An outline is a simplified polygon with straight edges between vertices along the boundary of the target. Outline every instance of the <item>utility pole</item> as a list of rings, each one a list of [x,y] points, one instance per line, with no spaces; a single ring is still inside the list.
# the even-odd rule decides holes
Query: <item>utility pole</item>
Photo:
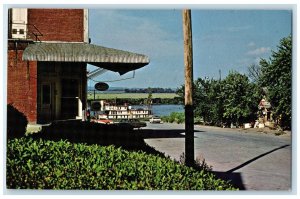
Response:
[[[184,56],[185,78],[185,164],[188,166],[194,166],[194,123],[193,102],[193,98],[192,100],[193,92],[193,59],[192,42],[192,38],[191,15],[191,10],[185,8],[182,13],[183,19],[183,25],[184,47]]]

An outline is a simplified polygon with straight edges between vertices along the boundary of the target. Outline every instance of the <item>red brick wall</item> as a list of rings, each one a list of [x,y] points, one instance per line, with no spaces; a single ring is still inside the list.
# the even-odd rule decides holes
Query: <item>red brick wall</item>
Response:
[[[18,50],[17,52],[14,50],[8,50],[8,54],[7,83],[7,103],[12,105],[21,112],[24,113],[30,123],[36,123],[37,117],[37,62],[32,62],[22,61],[23,50]],[[16,55],[18,56],[16,60]]]
[[[28,9],[28,24],[34,24],[37,28],[43,35],[39,37],[41,41],[56,41],[79,42],[84,42],[84,9]],[[29,31],[35,31],[32,26],[29,26]]]

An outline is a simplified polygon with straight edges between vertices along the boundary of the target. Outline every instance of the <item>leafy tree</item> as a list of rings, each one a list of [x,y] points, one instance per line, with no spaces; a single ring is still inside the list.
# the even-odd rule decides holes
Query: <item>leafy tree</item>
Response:
[[[239,125],[245,122],[253,121],[256,116],[257,108],[257,102],[259,101],[259,97],[255,91],[256,87],[254,83],[251,83],[246,75],[243,75],[236,72],[231,72],[223,81],[223,87],[221,95],[224,100],[223,105],[224,103],[224,111],[223,115],[226,120],[227,124],[230,123],[235,123]]]
[[[195,81],[194,82],[193,94],[194,110],[195,117],[203,119],[204,123],[212,125],[220,126],[224,125],[228,126],[232,123],[241,124],[245,122],[250,122],[255,120],[258,107],[257,106],[260,99],[259,93],[256,84],[251,82],[246,75],[243,75],[236,72],[231,72],[224,80],[204,79],[200,78]],[[184,84],[180,89],[178,89],[177,93],[184,101]]]
[[[291,79],[292,59],[292,39],[291,35],[282,39],[279,46],[277,51],[273,51],[271,56],[269,60],[261,59],[260,63],[262,74],[259,82],[261,86],[267,87],[268,91],[267,96],[268,99],[271,103],[273,110],[273,114],[274,118],[281,127],[285,129],[291,129],[291,107],[292,83]]]
[[[224,121],[223,112],[224,114],[224,104],[223,104],[225,97],[224,95],[221,95],[223,88],[223,81],[213,80],[211,80],[211,90],[209,94],[210,108],[210,117],[213,125],[222,126]]]
[[[220,94],[222,87],[222,83],[223,82],[212,79],[202,79],[200,78],[195,81],[195,87],[196,87],[194,95],[195,109],[195,115],[200,117],[203,118],[204,122],[207,123],[220,126],[222,122],[223,118],[223,105],[222,101],[223,101],[222,97]]]
[[[221,96],[219,95],[221,90],[221,82],[213,79],[206,79],[198,78],[198,79],[194,81],[193,88],[193,95],[194,113],[195,117],[199,118],[198,117],[203,119],[204,123],[206,123],[214,125],[221,125],[222,122],[223,108]],[[177,90],[177,95],[179,95],[181,100],[184,101],[184,85]]]
[[[199,116],[203,118],[204,122],[206,123],[211,121],[210,112],[209,94],[210,90],[210,84],[208,80],[203,79],[199,78],[194,83],[194,91],[193,95],[194,111],[195,116]]]

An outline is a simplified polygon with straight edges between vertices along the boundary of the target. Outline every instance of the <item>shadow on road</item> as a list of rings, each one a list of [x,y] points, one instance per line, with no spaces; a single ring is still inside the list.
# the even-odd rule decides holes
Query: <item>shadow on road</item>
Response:
[[[242,177],[240,172],[234,172],[237,170],[244,167],[249,164],[267,155],[276,151],[287,147],[291,145],[283,145],[283,146],[276,148],[260,155],[247,161],[244,163],[236,167],[225,172],[213,171],[213,172],[217,177],[226,181],[230,181],[234,186],[235,187],[240,189],[241,190],[245,190],[245,188],[243,182]]]
[[[225,181],[229,181],[234,187],[239,189],[240,190],[244,190],[246,189],[243,183],[243,182],[242,178],[241,173],[237,172],[231,173],[224,172],[212,171],[212,172],[216,177],[221,179]]]
[[[267,152],[260,155],[247,161],[244,163],[232,169],[227,171],[226,173],[231,173],[243,167],[244,167],[249,164],[267,155],[276,151],[280,149],[286,148],[287,147],[291,145],[285,145],[280,147],[279,147]]]
[[[31,135],[29,135],[35,139],[39,139],[39,138],[56,141],[61,140],[67,140],[73,143],[84,143],[89,145],[96,144],[104,146],[113,145],[131,151],[137,151],[141,150],[147,153],[164,156],[164,154],[156,150],[144,142],[144,138],[140,135],[138,131],[133,130],[132,126],[128,125],[110,125],[95,123],[78,121],[74,120],[68,121],[60,121],[54,122],[48,126],[44,126],[40,132]]]
[[[144,139],[165,138],[184,138],[185,136],[185,130],[183,129],[140,129],[139,132]],[[196,130],[193,132],[202,132],[204,131],[200,131]],[[196,135],[195,138],[197,138]]]

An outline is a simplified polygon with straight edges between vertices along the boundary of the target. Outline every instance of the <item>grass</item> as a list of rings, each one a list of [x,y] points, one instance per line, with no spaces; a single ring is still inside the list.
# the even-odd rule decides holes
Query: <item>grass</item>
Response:
[[[148,93],[97,93],[96,92],[95,99],[114,99],[116,98],[121,99],[139,99],[144,98],[144,99],[148,98]],[[171,99],[175,97],[178,97],[178,95],[174,93],[153,93],[152,96],[152,98],[156,98]],[[94,99],[94,94],[89,92],[88,95],[88,99]]]

